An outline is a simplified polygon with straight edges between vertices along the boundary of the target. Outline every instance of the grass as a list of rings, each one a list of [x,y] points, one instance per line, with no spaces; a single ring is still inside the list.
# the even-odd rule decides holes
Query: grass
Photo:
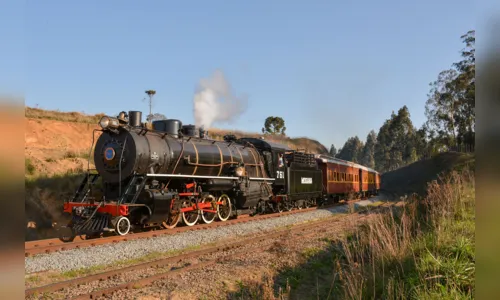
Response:
[[[414,197],[401,211],[394,211],[387,215],[382,215],[367,227],[361,229],[348,240],[342,241],[339,253],[341,264],[339,273],[343,279],[342,284],[344,296],[348,298],[382,298],[386,299],[403,298],[425,299],[434,298],[453,298],[466,299],[473,298],[474,293],[475,249],[475,212],[474,179],[470,173],[464,171],[462,174],[456,173],[441,179],[441,183],[435,181],[428,185],[428,196],[422,201]]]
[[[326,246],[321,249],[315,248],[307,248],[300,254],[303,258],[302,264],[280,268],[272,280],[264,280],[259,284],[252,282],[243,282],[239,284],[238,291],[232,295],[239,299],[376,299],[473,299],[475,290],[475,189],[473,173],[466,168],[458,172],[454,172],[428,184],[425,197],[414,196],[407,198],[406,205],[392,208],[388,213],[374,215],[372,221],[358,227],[351,233],[335,239],[324,239]]]
[[[99,120],[106,114],[101,113],[99,114],[91,115],[79,112],[63,112],[56,110],[46,110],[38,108],[25,107],[25,117],[29,118],[40,119],[46,119],[66,122],[89,123],[94,124],[98,124]]]
[[[64,159],[81,158],[86,159],[90,158],[91,159],[90,163],[93,164],[93,149],[86,149],[88,150],[80,151],[69,150],[64,153],[63,158]]]
[[[25,173],[28,175],[34,175],[36,171],[36,168],[30,158],[25,158]]]

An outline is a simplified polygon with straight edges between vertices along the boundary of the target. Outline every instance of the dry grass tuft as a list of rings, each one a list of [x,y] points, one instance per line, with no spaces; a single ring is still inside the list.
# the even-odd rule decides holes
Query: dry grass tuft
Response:
[[[460,174],[455,172],[428,185],[428,197],[422,200],[413,196],[401,210],[391,210],[389,214],[378,215],[374,221],[360,229],[347,239],[342,240],[339,255],[339,275],[344,297],[353,299],[372,298],[396,299],[417,298],[472,298],[474,294],[475,253],[474,220],[475,203],[474,194],[474,176],[467,169]]]
[[[46,110],[37,108],[25,107],[25,117],[29,118],[40,119],[47,119],[66,122],[71,122],[86,123],[97,124],[99,121],[105,114],[103,113],[93,115],[89,115],[82,112],[61,112],[57,110]]]

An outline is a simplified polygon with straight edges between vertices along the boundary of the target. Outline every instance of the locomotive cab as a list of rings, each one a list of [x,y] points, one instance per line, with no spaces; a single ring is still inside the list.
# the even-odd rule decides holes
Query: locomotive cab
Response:
[[[293,150],[282,144],[275,143],[255,138],[240,138],[237,143],[245,144],[249,143],[255,147],[264,158],[264,165],[266,170],[270,177],[274,178],[274,185],[278,185],[281,186],[285,185],[285,180],[286,162],[285,154]]]

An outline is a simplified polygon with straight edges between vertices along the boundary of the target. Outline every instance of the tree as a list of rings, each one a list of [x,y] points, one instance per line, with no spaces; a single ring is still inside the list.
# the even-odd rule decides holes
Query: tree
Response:
[[[375,168],[375,146],[377,142],[377,135],[374,130],[371,130],[369,134],[367,136],[366,142],[363,148],[360,162],[361,164],[370,168]]]
[[[159,113],[153,113],[155,114],[151,114],[147,116],[146,120],[149,122],[151,122],[157,120],[165,120],[168,118],[164,115]]]
[[[335,156],[337,153],[337,151],[334,145],[332,143],[330,150],[329,149],[329,153],[332,157],[336,157]]]
[[[390,171],[401,167],[418,159],[416,147],[416,130],[411,121],[408,107],[404,106],[398,110],[398,114],[392,113],[390,119],[386,120],[380,129],[376,139],[376,143],[374,149],[375,166],[378,171],[383,172]]]
[[[261,131],[265,134],[280,134],[285,135],[286,128],[285,125],[285,121],[280,117],[278,117],[270,116],[266,118],[264,126]]]
[[[339,148],[337,151],[336,155],[333,157],[339,158],[339,154],[342,152],[342,148]]]
[[[339,152],[336,157],[340,159],[341,159],[354,162],[358,162],[361,160],[362,154],[363,144],[357,136],[348,139],[342,148]]]
[[[453,64],[451,69],[440,72],[436,81],[431,84],[432,87],[427,99],[426,106],[427,125],[430,135],[434,136],[432,142],[435,147],[445,146],[449,147],[464,144],[475,145],[475,127],[475,31],[472,30],[461,36],[461,38],[466,47],[460,51],[463,59],[459,62]]]
[[[390,129],[391,119],[386,120],[379,130],[377,137],[377,141],[375,147],[375,166],[377,171],[382,172],[390,168],[389,162],[390,158],[390,150],[392,146],[392,139],[390,135]],[[394,113],[391,115],[395,116]]]

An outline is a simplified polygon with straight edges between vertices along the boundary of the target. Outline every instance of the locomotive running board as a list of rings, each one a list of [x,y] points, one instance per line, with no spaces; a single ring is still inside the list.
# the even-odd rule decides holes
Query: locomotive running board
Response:
[[[236,180],[240,178],[238,177],[222,176],[214,176],[194,175],[170,174],[153,174],[149,173],[145,175],[148,177],[163,177],[184,178],[189,178],[210,179],[221,179]],[[272,178],[271,178],[249,177],[249,180],[258,181],[273,181],[276,179]]]

